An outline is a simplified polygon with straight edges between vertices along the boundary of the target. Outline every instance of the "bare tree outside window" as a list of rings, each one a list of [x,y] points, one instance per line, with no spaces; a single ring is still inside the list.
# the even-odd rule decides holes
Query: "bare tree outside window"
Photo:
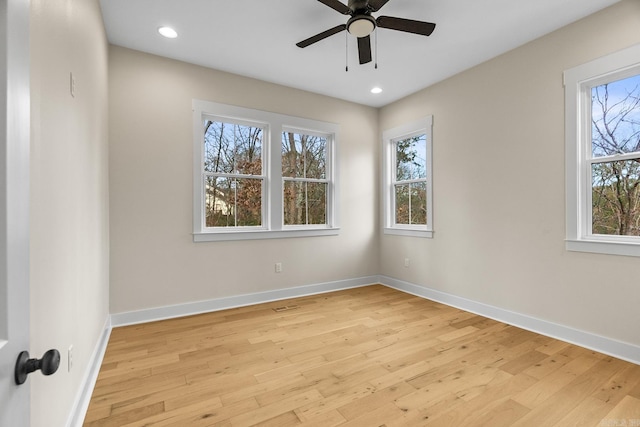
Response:
[[[326,165],[327,157],[327,138],[324,137],[284,131],[282,135],[282,161],[284,225],[292,225],[327,224],[327,197],[328,185]]]
[[[640,236],[640,75],[594,87],[591,92],[592,148],[591,172],[592,180],[592,234]]]

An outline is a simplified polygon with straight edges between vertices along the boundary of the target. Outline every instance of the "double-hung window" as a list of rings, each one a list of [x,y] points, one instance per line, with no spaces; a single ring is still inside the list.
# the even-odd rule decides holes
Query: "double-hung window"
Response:
[[[383,158],[384,163],[383,188],[385,233],[424,237],[432,237],[433,230],[432,175],[432,153],[431,145],[432,135],[432,116],[383,132]]]
[[[204,101],[193,100],[194,150],[194,241],[209,241],[318,236],[338,234],[336,156],[336,142],[339,128],[334,124]]]
[[[327,157],[331,157],[327,150],[330,148],[327,143],[330,137],[329,135],[314,134],[304,131],[289,129],[282,132],[282,166],[284,226],[293,226],[326,225],[327,219],[329,186]]]
[[[567,250],[625,255],[640,256],[640,44],[565,71],[566,138]]]

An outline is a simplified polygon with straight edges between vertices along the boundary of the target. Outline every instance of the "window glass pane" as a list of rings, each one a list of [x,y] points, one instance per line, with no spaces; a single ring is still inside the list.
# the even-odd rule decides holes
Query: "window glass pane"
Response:
[[[640,236],[640,158],[632,160],[592,164],[592,234]]]
[[[217,177],[205,177],[205,227],[225,227],[262,226],[262,180],[248,178],[244,179]]]
[[[259,127],[248,126],[205,120],[204,125],[204,168],[205,172],[226,173],[232,173],[252,175],[262,175],[262,143],[263,129]]]
[[[314,182],[284,181],[284,225],[293,225],[326,224],[327,188],[327,184]]]
[[[427,203],[426,182],[422,181],[409,184],[395,184],[395,223],[409,225],[427,225]]]
[[[396,159],[396,181],[402,181],[423,178],[427,177],[426,156],[426,134],[395,141]]]
[[[410,192],[410,186],[407,184],[396,184],[395,187],[395,224],[410,224],[410,211],[411,213],[410,205],[411,201],[409,196]]]
[[[592,157],[599,157],[640,151],[640,74],[632,77],[593,87],[591,91],[592,103]]]
[[[326,151],[327,139],[323,137],[295,133],[293,132],[282,132],[282,172],[285,177],[299,178],[326,179]]]
[[[426,188],[426,182],[418,182],[416,183],[412,183],[410,187],[411,191],[411,201],[410,205],[411,209],[411,214],[410,223],[413,224],[427,225],[427,218],[426,211],[427,213]]]

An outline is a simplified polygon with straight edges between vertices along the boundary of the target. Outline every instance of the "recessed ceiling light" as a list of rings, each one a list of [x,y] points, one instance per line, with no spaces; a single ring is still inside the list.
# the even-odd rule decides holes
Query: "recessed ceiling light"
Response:
[[[162,27],[158,28],[158,32],[163,36],[167,38],[176,38],[178,35],[176,31],[172,28],[168,27],[164,26],[166,27]]]
[[[382,92],[382,89],[379,87],[375,87],[371,89],[371,93],[374,94],[378,94]]]

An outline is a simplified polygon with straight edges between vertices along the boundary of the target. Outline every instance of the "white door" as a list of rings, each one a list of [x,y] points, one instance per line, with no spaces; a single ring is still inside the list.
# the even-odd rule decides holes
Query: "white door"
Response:
[[[16,385],[14,378],[15,363],[20,352],[29,349],[29,139],[30,94],[29,89],[29,0],[0,0],[0,427],[20,427],[29,425],[29,381],[22,385]]]

